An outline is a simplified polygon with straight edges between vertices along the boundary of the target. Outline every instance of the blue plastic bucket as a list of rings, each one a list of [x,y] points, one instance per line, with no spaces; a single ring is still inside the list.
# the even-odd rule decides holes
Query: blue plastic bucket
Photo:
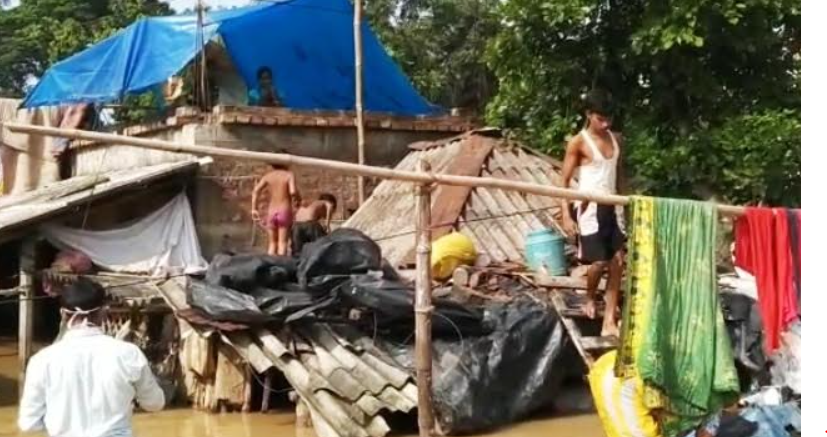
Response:
[[[525,248],[526,257],[529,267],[533,270],[539,272],[543,267],[547,274],[558,276],[567,274],[567,261],[565,253],[565,237],[551,229],[543,229],[529,233],[526,239]]]

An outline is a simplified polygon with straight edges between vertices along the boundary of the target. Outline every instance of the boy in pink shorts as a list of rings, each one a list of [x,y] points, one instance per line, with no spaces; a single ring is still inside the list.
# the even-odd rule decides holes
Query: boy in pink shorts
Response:
[[[288,255],[290,230],[293,222],[293,207],[294,199],[297,195],[294,173],[288,167],[277,164],[271,164],[272,170],[265,174],[253,190],[251,214],[254,221],[260,222],[260,216],[258,210],[258,202],[259,194],[266,188],[270,195],[265,223],[269,233],[268,255]]]

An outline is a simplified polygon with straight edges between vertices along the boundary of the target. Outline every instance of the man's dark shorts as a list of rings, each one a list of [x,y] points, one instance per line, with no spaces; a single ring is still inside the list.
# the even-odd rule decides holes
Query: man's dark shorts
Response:
[[[584,236],[578,235],[578,258],[585,263],[591,263],[611,260],[617,252],[623,248],[625,241],[625,236],[619,226],[615,206],[611,205],[597,205],[597,211],[596,215],[598,224],[598,231],[593,234]],[[576,221],[578,217],[576,209],[572,206],[572,216]]]
[[[308,222],[298,222],[293,224],[292,229],[292,252],[293,256],[299,256],[304,246],[317,240],[327,235],[327,233],[322,225],[317,221],[310,221]]]

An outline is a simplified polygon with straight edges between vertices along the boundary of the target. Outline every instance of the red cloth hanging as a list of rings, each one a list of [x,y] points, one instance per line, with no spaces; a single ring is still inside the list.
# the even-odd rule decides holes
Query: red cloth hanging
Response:
[[[801,316],[793,279],[794,271],[788,221],[785,209],[747,208],[746,213],[736,221],[735,234],[735,262],[737,266],[751,273],[756,278],[763,325],[766,350],[771,353],[780,346],[780,335],[789,324]]]
[[[797,268],[796,276],[799,287],[798,294],[799,292],[799,314],[801,304],[800,299],[801,289],[800,291],[801,275],[801,249],[802,243],[801,220],[801,209],[796,209],[795,211],[797,219],[798,239],[798,243],[796,249],[797,250],[795,264],[796,270]]]

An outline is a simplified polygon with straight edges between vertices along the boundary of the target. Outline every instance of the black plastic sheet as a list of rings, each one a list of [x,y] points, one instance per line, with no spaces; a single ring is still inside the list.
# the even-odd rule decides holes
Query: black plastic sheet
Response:
[[[188,302],[191,307],[198,309],[217,321],[226,321],[247,324],[259,324],[267,322],[269,318],[257,305],[254,297],[239,292],[228,288],[196,280],[192,280],[189,287]]]
[[[754,381],[762,385],[769,383],[770,376],[767,370],[767,360],[763,350],[762,325],[760,313],[757,301],[746,295],[735,293],[724,292],[720,294],[722,311],[729,336],[732,343],[733,353],[741,382],[742,390],[748,390]]]
[[[329,275],[343,275],[360,274],[382,270],[382,263],[381,250],[375,242],[363,233],[357,230],[345,228],[335,230],[330,234],[305,246],[302,252],[297,274],[299,282],[302,286],[306,286],[314,277]]]
[[[205,279],[207,283],[225,287],[244,292],[248,292],[258,287],[277,288],[288,282],[295,282],[297,261],[290,257],[273,256],[258,254],[249,254],[233,255],[221,253],[214,257],[207,271]]]
[[[345,305],[368,309],[375,315],[377,328],[391,330],[403,335],[409,335],[414,330],[415,316],[414,309],[415,297],[412,287],[399,281],[386,279],[377,274],[367,274],[352,276],[338,288],[338,294]],[[449,336],[461,337],[486,334],[491,331],[484,323],[481,312],[454,302],[442,299],[433,299],[434,310],[432,320],[432,330],[434,337]]]
[[[485,309],[484,322],[496,328],[490,335],[452,341],[434,340],[434,369],[433,388],[435,408],[441,428],[448,434],[460,434],[486,431],[515,421],[551,404],[566,373],[566,365],[563,361],[566,338],[563,327],[555,313],[527,298],[506,304],[496,304]],[[383,342],[383,348],[400,364],[408,368],[414,368],[414,350],[412,345],[400,345]]]

